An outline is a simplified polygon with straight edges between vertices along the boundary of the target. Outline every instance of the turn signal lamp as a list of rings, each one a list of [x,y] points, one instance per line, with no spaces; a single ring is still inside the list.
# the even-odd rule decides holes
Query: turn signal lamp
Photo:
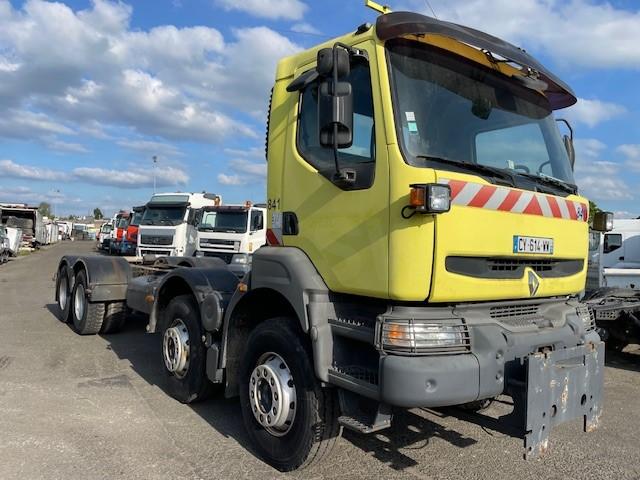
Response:
[[[410,203],[409,207],[419,213],[430,214],[444,213],[449,211],[451,206],[451,190],[449,185],[433,183],[431,184],[414,184],[410,185]]]

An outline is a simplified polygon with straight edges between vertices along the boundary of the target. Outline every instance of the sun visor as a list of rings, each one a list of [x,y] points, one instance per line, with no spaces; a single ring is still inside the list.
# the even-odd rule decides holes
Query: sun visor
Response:
[[[522,49],[496,37],[474,29],[453,23],[442,21],[423,15],[410,12],[394,12],[377,17],[376,32],[379,39],[383,41],[407,35],[431,34],[448,37],[482,50],[486,50],[496,56],[537,72],[540,79],[548,85],[544,91],[553,110],[564,108],[575,104],[577,100],[575,94],[569,86]]]

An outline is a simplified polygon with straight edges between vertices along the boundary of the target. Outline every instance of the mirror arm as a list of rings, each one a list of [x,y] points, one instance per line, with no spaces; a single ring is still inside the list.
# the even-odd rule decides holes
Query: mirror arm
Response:
[[[569,122],[569,121],[564,118],[557,118],[556,121],[559,122],[564,123],[567,127],[570,133],[570,138],[573,143],[574,135],[573,129],[571,126]]]

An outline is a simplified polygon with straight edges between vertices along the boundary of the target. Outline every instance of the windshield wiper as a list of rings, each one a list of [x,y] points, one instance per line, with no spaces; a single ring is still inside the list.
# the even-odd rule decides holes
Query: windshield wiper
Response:
[[[448,165],[458,166],[481,173],[492,175],[504,180],[507,180],[512,187],[516,187],[516,181],[513,174],[503,169],[502,169],[481,164],[464,161],[455,160],[443,157],[424,155],[416,155],[416,158],[424,159],[424,160],[447,164]]]
[[[577,193],[577,186],[573,184],[557,179],[553,177],[542,174],[543,175],[538,175],[530,173],[521,172],[517,172],[518,175],[521,175],[534,180],[558,187],[565,191],[573,194]]]

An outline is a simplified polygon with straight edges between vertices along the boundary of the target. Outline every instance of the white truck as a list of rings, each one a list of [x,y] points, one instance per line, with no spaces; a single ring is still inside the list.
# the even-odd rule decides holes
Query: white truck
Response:
[[[31,207],[24,204],[0,204],[0,217],[1,223],[7,227],[18,228],[22,230],[22,243],[24,247],[31,247],[36,248],[47,243],[46,240],[46,231],[42,216],[36,207]]]
[[[601,337],[606,341],[607,347],[613,350],[620,350],[630,343],[640,343],[640,219],[614,219],[611,231],[605,233],[591,232],[588,272],[585,298],[594,316]]]
[[[250,201],[240,205],[224,205],[205,207],[200,211],[197,222],[198,227],[196,256],[218,257],[222,259],[234,273],[241,277],[249,271],[251,266],[251,254],[266,243],[266,218],[267,212],[266,205],[260,204],[253,205]]]
[[[208,193],[181,193],[164,193],[154,194],[145,207],[145,211],[139,225],[138,238],[137,256],[142,257],[146,255],[167,256],[194,256],[197,248],[197,221],[198,211],[203,208],[221,205],[222,199],[219,195]]]

